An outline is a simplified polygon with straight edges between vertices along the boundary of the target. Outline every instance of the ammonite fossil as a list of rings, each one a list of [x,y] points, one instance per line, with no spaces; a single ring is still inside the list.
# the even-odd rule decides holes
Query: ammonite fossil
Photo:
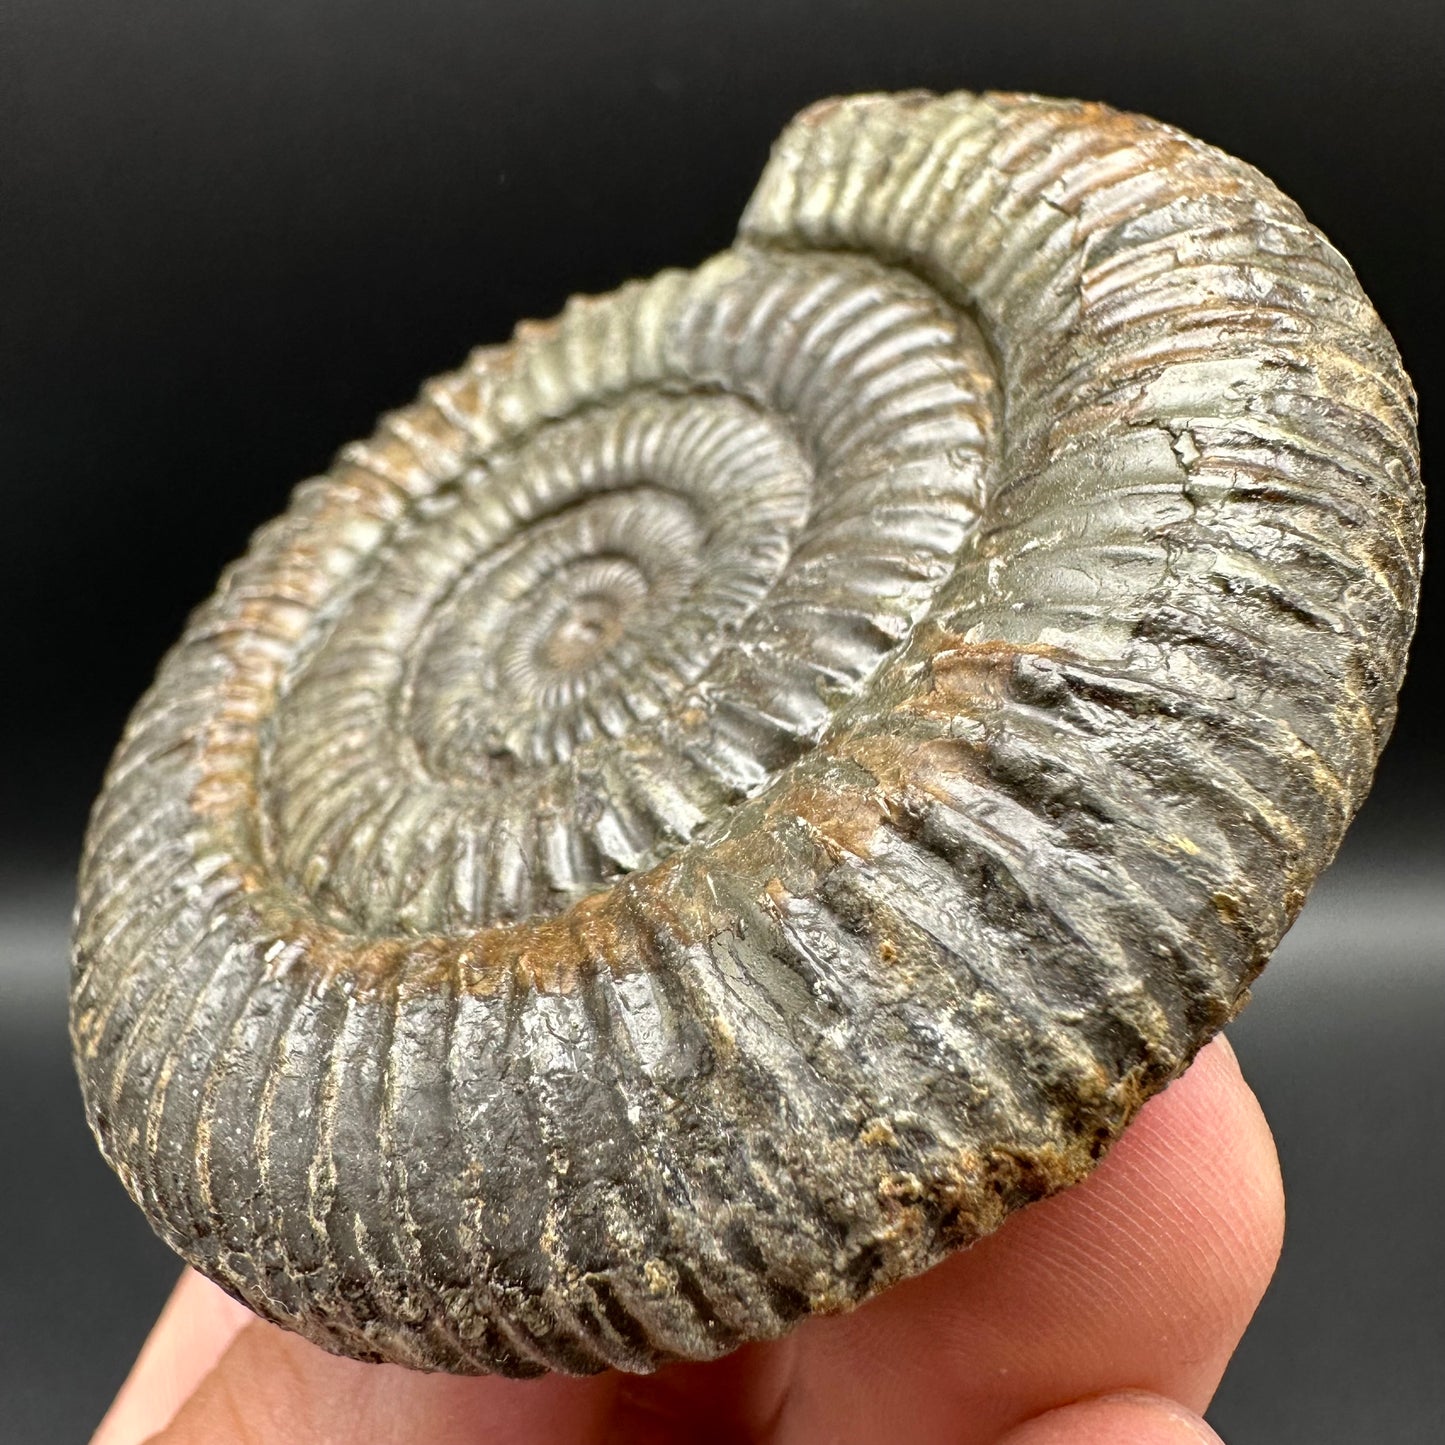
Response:
[[[91,821],[80,884],[71,1026],[88,1115],[104,1153],[166,1242],[256,1311],[337,1352],[456,1372],[644,1369],[779,1334],[807,1313],[844,1309],[996,1227],[1010,1211],[1084,1176],[1137,1109],[1235,1012],[1360,803],[1391,722],[1416,603],[1422,516],[1411,390],[1389,338],[1342,257],[1259,172],[1165,125],[1092,105],[1015,96],[905,94],[824,102],[781,137],[730,251],[586,301],[477,354],[298,491],[194,616],[131,719]]]

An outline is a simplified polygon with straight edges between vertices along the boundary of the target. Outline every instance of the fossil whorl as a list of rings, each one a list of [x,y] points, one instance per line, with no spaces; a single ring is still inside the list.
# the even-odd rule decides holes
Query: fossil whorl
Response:
[[[1010,96],[901,95],[830,101],[802,115],[780,139],[730,252],[570,308],[440,379],[298,493],[195,615],[130,722],[89,828],[78,911],[71,1027],[89,1118],[106,1156],[166,1241],[251,1307],[334,1351],[453,1371],[645,1370],[670,1357],[704,1358],[865,1298],[1088,1171],[1135,1111],[1231,1016],[1341,838],[1390,727],[1416,600],[1422,514],[1410,389],[1390,340],[1342,258],[1256,170],[1162,124],[1095,106]]]

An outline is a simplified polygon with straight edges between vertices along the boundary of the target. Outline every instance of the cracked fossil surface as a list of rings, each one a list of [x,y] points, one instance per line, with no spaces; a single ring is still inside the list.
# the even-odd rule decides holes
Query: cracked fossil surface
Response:
[[[1422,516],[1412,393],[1392,343],[1343,258],[1257,170],[1165,125],[1095,105],[1022,96],[901,94],[829,100],[802,114],[780,138],[730,251],[569,307],[440,378],[297,493],[197,611],[131,718],[94,811],[81,865],[71,1028],[88,1118],[105,1155],[164,1240],[238,1299],[333,1351],[452,1372],[639,1371],[778,1335],[807,1313],[843,1310],[997,1227],[1010,1211],[1085,1176],[1131,1118],[1237,1010],[1362,799],[1392,720],[1417,598]]]

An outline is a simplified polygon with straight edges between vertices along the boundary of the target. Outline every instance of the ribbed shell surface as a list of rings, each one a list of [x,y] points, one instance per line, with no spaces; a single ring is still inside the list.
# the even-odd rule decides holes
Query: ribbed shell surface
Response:
[[[460,1372],[643,1370],[779,1334],[805,1314],[849,1307],[1087,1173],[1131,1117],[1238,1008],[1362,799],[1390,725],[1416,606],[1422,522],[1412,395],[1391,341],[1342,258],[1256,170],[1166,126],[1097,106],[1028,97],[918,94],[829,101],[801,115],[780,140],[728,253],[570,308],[471,358],[299,490],[194,616],[128,725],[92,819],[81,872],[72,994],[72,1035],[89,1119],[105,1155],[166,1242],[253,1309],[338,1353]]]

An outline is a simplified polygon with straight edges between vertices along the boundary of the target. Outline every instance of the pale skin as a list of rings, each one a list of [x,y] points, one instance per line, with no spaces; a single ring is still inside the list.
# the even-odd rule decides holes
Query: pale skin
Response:
[[[905,1440],[911,1445],[1195,1445],[1220,1439],[1201,1417],[1273,1271],[1284,1230],[1280,1176],[1270,1131],[1226,1041],[1206,1048],[1184,1076],[1149,1104],[1089,1181],[1014,1216],[998,1233],[846,1316],[808,1321],[780,1342],[749,1346],[714,1364],[669,1366],[652,1377],[460,1379],[342,1361],[256,1318],[194,1274],[183,1276],[92,1445],[411,1445],[872,1445]]]

